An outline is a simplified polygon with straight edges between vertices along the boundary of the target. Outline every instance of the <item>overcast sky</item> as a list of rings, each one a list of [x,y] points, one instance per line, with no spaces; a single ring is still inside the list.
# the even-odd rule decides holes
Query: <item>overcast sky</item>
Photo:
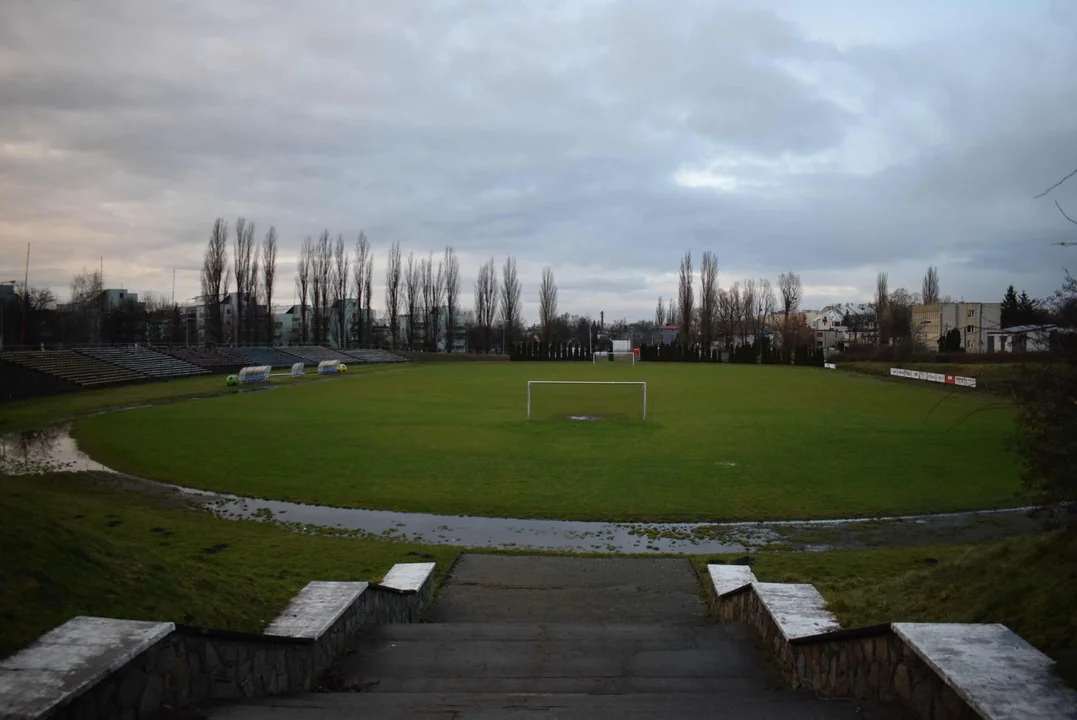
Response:
[[[461,255],[464,302],[469,304],[476,269],[487,257],[517,256],[528,317],[535,319],[540,270],[551,264],[560,288],[561,311],[651,318],[657,296],[674,294],[678,259],[686,251],[716,253],[723,287],[742,277],[801,273],[808,307],[870,298],[876,271],[889,271],[891,286],[918,290],[926,266],[938,265],[944,295],[996,302],[1010,283],[1041,297],[1060,285],[1064,266],[1077,272],[1077,248],[1051,244],[1077,240],[1077,228],[1058,215],[1053,199],[1077,214],[1077,177],[1038,201],[1032,197],[1077,167],[1077,4],[1067,0],[771,1],[479,2],[287,1],[4,0],[0,5],[0,281],[21,278],[29,241],[31,286],[51,286],[64,298],[72,274],[104,263],[106,286],[170,294],[174,267],[177,300],[196,295],[202,252],[214,217],[254,219],[260,235],[273,223],[282,238],[276,298],[291,302],[296,250],[303,237],[327,229],[352,243],[363,228],[377,250],[375,304],[381,304],[385,251],[393,241],[418,254],[454,246]]]

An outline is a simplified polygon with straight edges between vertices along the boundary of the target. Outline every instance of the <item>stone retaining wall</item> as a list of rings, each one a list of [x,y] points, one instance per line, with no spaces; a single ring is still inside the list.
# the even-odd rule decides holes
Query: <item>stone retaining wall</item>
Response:
[[[912,710],[923,720],[977,720],[981,717],[974,711],[886,625],[787,640],[750,584],[714,599],[720,619],[725,621],[744,622],[756,628],[764,645],[777,659],[791,685],[812,690],[824,697],[845,698],[882,703],[899,702]]]
[[[923,720],[1028,720],[1032,718],[1077,720],[1077,694],[1051,672],[1053,661],[1002,624],[897,623],[847,630],[841,629],[819,592],[812,585],[759,582],[746,566],[708,565],[710,602],[716,618],[755,626],[765,647],[773,653],[792,686],[809,689],[824,697],[850,699],[870,703],[899,703]]]
[[[418,591],[403,590],[404,591],[372,585],[363,596],[364,603],[361,612],[362,622],[366,624],[409,623],[418,622],[432,603],[434,594],[433,573]]]
[[[59,718],[65,720],[148,719],[163,709],[202,705],[217,701],[313,690],[319,677],[367,625],[418,621],[433,600],[433,563],[429,563],[413,585],[405,589],[366,586],[344,607],[321,607],[314,609],[336,619],[315,637],[293,637],[180,626],[72,699],[64,698],[62,708],[44,698],[9,715],[16,718]],[[103,661],[103,657],[87,659],[87,665]],[[6,707],[0,696],[0,712]],[[33,654],[33,646],[23,653]]]

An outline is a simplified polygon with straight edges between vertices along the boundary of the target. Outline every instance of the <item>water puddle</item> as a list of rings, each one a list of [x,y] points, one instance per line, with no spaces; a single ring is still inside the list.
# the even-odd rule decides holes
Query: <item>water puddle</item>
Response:
[[[96,462],[79,449],[67,426],[0,435],[0,474],[21,475],[60,472],[108,472],[125,481],[175,493],[223,518],[273,522],[293,531],[480,548],[610,553],[677,553],[712,554],[767,550],[821,551],[826,549],[918,545],[944,542],[964,542],[1033,531],[1039,526],[1027,516],[1030,508],[899,517],[795,521],[712,523],[630,523],[457,516],[331,507],[245,497],[202,490],[128,476]]]
[[[80,450],[69,432],[69,425],[50,428],[0,435],[0,474],[11,475],[40,474],[54,472],[111,472],[108,468],[92,459]]]

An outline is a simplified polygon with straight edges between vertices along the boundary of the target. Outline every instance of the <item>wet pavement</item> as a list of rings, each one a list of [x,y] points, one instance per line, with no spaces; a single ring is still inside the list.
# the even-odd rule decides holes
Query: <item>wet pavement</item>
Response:
[[[1041,524],[1029,515],[1031,508],[878,518],[724,523],[627,523],[441,515],[308,505],[204,491],[116,473],[80,452],[66,425],[0,436],[0,474],[17,475],[63,472],[104,473],[121,482],[168,493],[229,519],[252,519],[276,523],[293,531],[479,548],[604,553],[673,553],[716,554],[769,550],[810,551],[973,542],[1037,531]]]

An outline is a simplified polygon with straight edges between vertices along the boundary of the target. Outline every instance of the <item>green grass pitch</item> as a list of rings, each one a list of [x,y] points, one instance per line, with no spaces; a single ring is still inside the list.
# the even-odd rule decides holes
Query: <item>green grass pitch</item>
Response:
[[[948,511],[1009,506],[1020,503],[1017,460],[1007,446],[1014,411],[982,395],[806,368],[725,365],[504,363],[413,366],[337,378],[292,389],[225,396],[85,418],[75,424],[76,439],[93,457],[120,471],[201,488],[318,504],[452,514],[599,520],[750,520],[842,517]],[[525,420],[527,380],[641,380],[647,382],[648,422],[639,422],[638,388],[549,387],[533,396],[534,421]],[[570,414],[597,415],[605,420],[579,422],[565,419]]]

